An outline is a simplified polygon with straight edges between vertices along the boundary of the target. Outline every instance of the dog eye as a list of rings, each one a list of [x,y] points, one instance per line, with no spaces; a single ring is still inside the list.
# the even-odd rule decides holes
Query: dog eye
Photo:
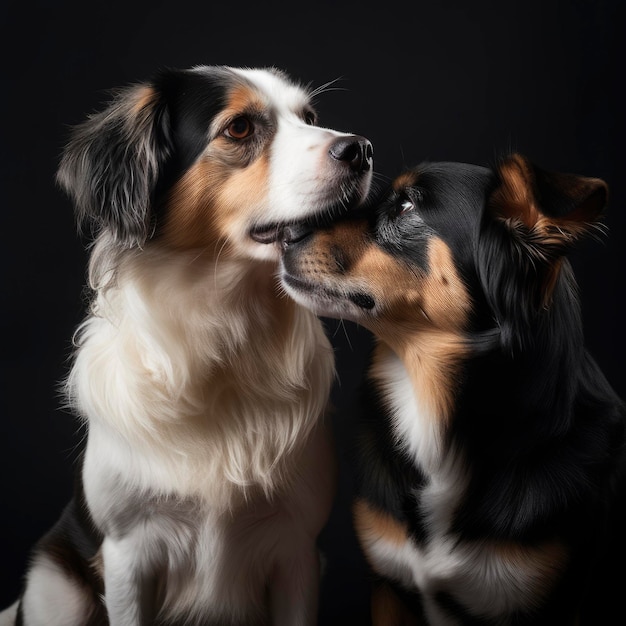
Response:
[[[313,111],[309,110],[308,110],[304,112],[303,116],[304,120],[307,125],[315,125],[317,121],[317,119],[316,115]]]
[[[406,199],[401,202],[400,206],[400,210],[399,212],[400,214],[405,213],[413,209],[414,205],[412,201],[408,199]]]
[[[239,116],[231,121],[224,132],[228,137],[239,140],[249,136],[254,132],[254,127],[251,121],[246,116]]]
[[[397,205],[398,206],[397,215],[401,215],[411,211],[421,202],[423,197],[420,189],[412,188],[409,192],[405,192],[398,198]]]

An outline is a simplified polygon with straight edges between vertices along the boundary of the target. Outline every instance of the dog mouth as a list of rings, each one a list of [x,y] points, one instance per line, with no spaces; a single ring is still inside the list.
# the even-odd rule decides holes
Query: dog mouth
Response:
[[[274,222],[267,224],[255,226],[249,232],[250,238],[256,242],[262,244],[274,244],[283,240],[283,235],[287,229],[294,231],[310,231],[318,229],[322,229],[332,223],[334,214],[340,214],[339,211],[327,210],[323,212],[303,219],[280,222]],[[347,209],[344,205],[341,209],[341,213],[345,213]]]
[[[250,238],[261,244],[272,244],[279,240],[286,225],[282,225],[277,223],[273,223],[268,225],[254,227],[249,232]]]
[[[345,197],[341,202],[335,202],[325,206],[316,212],[301,218],[291,220],[277,221],[254,225],[248,232],[249,237],[255,242],[266,245],[275,244],[283,240],[283,235],[288,228],[293,232],[308,232],[325,228],[330,225],[337,219],[362,208],[369,203],[369,183],[365,191],[357,189],[353,190],[351,197]]]

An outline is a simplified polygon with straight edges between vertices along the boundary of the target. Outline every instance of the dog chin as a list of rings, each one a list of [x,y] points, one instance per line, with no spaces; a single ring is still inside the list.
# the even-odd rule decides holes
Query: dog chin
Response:
[[[310,310],[318,316],[346,320],[358,323],[362,323],[373,317],[376,309],[375,302],[371,296],[359,291],[352,291],[340,294],[333,291],[328,292],[321,287],[309,284],[291,275],[282,266],[280,274],[281,283],[286,293],[299,304]]]

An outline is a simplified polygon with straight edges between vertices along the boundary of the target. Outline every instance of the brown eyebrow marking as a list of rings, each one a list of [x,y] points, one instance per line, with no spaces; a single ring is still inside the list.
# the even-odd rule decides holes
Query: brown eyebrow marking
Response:
[[[398,192],[408,187],[414,186],[417,182],[419,175],[416,171],[408,171],[401,174],[393,180],[392,187],[396,192]]]

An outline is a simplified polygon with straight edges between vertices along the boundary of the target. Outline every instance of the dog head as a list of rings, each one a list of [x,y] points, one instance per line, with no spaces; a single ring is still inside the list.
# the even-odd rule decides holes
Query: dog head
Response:
[[[321,230],[287,228],[283,234],[282,281],[287,293],[322,316],[347,318],[363,325],[394,347],[421,333],[449,333],[461,337],[492,331],[505,350],[515,349],[532,332],[533,326],[563,288],[560,278],[567,273],[564,258],[572,243],[596,224],[605,205],[608,191],[602,180],[574,175],[546,172],[516,153],[502,160],[494,170],[460,163],[426,163],[400,175],[383,198],[368,210]]]
[[[311,100],[314,95],[275,69],[239,69],[220,66],[203,66],[185,70],[162,70],[152,81],[119,90],[108,107],[74,128],[62,158],[56,179],[74,201],[79,225],[90,228],[95,236],[106,235],[118,248],[138,248],[156,240],[174,249],[200,249],[264,259],[276,257],[276,247],[264,245],[274,240],[284,224],[307,220],[355,206],[367,195],[372,174],[372,146],[365,138],[319,127]]]

